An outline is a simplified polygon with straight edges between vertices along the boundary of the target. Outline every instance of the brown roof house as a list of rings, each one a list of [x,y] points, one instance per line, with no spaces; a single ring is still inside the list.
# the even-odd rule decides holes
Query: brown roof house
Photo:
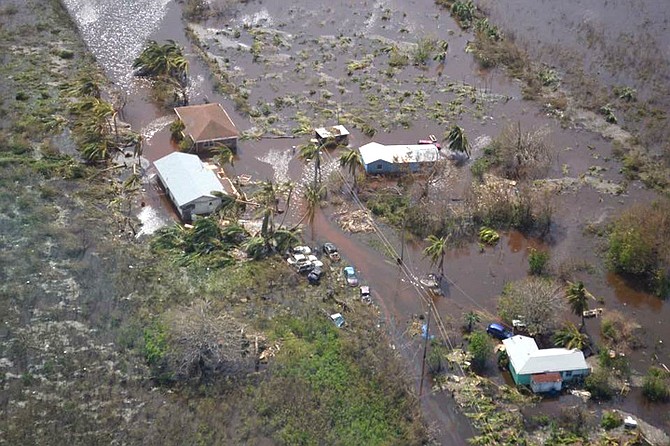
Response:
[[[194,143],[193,149],[197,152],[211,148],[220,144],[228,146],[231,150],[235,151],[237,147],[237,140],[239,136],[239,132],[227,113],[220,104],[210,103],[212,104],[195,105],[174,108],[175,112],[184,125],[183,135]]]

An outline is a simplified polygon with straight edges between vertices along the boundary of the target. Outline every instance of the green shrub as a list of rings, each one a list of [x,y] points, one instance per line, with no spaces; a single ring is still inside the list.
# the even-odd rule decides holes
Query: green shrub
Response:
[[[468,345],[468,350],[472,355],[472,366],[475,371],[480,371],[485,370],[488,359],[493,354],[493,349],[491,341],[488,335],[482,331],[478,331],[470,334]]]
[[[610,385],[608,380],[609,372],[606,370],[601,369],[593,372],[585,378],[585,387],[591,394],[595,400],[610,400],[614,395],[614,390]]]
[[[598,359],[600,366],[604,369],[608,369],[608,373],[614,372],[619,375],[623,377],[628,377],[630,374],[630,366],[629,361],[627,356],[621,355],[615,355],[614,357],[610,357],[609,350],[605,348],[601,348],[598,354]]]
[[[489,171],[491,167],[491,161],[488,157],[479,158],[473,162],[470,168],[471,172],[474,177],[480,181],[483,181],[483,177],[485,173]]]
[[[670,377],[670,374],[661,369],[652,366],[645,377],[642,389],[642,393],[649,401],[656,402],[665,402],[670,401],[670,386],[668,382]]]
[[[29,95],[26,93],[22,91],[20,91],[16,93],[15,98],[18,101],[25,101],[29,99]]]
[[[529,270],[530,274],[535,275],[542,275],[546,274],[548,265],[550,258],[549,253],[545,251],[541,251],[531,248],[528,259],[529,265]]]
[[[165,329],[161,324],[156,323],[156,324],[144,330],[144,355],[149,365],[157,365],[163,360],[167,352],[168,344]]]
[[[60,51],[59,51],[58,55],[60,58],[69,60],[74,58],[75,54],[73,51],[64,49]]]
[[[614,411],[605,411],[602,415],[601,422],[601,426],[606,430],[610,430],[618,427],[623,424],[623,420],[621,416],[618,412]]]
[[[184,122],[179,119],[177,119],[171,123],[169,128],[170,130],[172,140],[178,143],[181,142],[184,138],[183,132],[185,128]]]
[[[609,244],[607,258],[612,268],[617,272],[635,275],[641,275],[651,271],[655,262],[654,255],[654,246],[644,235],[641,228],[630,225],[625,221],[618,221],[615,226],[609,237]]]

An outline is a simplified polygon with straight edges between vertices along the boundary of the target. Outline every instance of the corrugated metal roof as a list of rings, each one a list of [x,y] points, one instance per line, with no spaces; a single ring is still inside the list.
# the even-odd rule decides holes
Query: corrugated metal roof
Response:
[[[331,137],[345,136],[350,134],[348,130],[342,125],[337,125],[325,128],[323,127],[315,129],[315,133],[321,138],[325,139]]]
[[[196,142],[237,137],[239,136],[239,132],[227,113],[220,104],[216,103],[207,104],[179,107],[175,108],[176,113],[185,126],[185,133],[191,136]]]
[[[522,375],[541,373],[588,369],[583,353],[578,349],[570,350],[562,348],[538,349],[534,339],[528,337],[517,335],[503,341],[509,358],[517,374]]]
[[[404,163],[433,162],[437,161],[439,157],[439,152],[436,146],[432,144],[394,145],[385,145],[375,142],[371,142],[359,148],[364,164],[368,165],[380,160],[396,164]]]
[[[215,173],[204,165],[197,155],[189,154],[178,152],[174,152],[154,162],[154,164],[163,183],[169,189],[173,196],[177,207],[181,207],[203,196],[209,197],[213,197],[212,192],[215,191],[225,193],[224,187],[218,179]]]

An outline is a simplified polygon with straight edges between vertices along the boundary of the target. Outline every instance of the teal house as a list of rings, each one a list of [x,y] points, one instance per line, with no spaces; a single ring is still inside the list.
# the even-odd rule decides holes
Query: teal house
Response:
[[[538,393],[556,391],[560,391],[563,383],[583,378],[590,373],[590,369],[586,362],[582,351],[576,349],[570,350],[562,348],[539,349],[534,339],[526,336],[516,335],[503,341],[509,360],[509,370],[516,384],[530,386],[534,392]]]

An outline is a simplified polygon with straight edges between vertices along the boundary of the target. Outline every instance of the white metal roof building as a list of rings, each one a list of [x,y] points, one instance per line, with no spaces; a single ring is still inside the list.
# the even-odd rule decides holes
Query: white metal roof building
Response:
[[[191,220],[194,215],[208,214],[216,210],[221,205],[221,198],[214,196],[213,192],[227,193],[213,170],[206,167],[197,155],[178,152],[174,152],[154,162],[159,177],[168,195],[174,204],[182,219]]]
[[[336,126],[316,128],[315,133],[317,139],[320,144],[322,144],[328,140],[329,138],[333,138],[337,144],[347,144],[350,132],[342,125],[334,125]]]
[[[576,349],[570,350],[562,348],[538,349],[534,339],[526,336],[517,335],[503,340],[510,362],[510,370],[514,379],[517,384],[529,384],[531,375],[555,372],[559,372],[564,379],[588,374],[590,369],[586,362],[582,351]]]
[[[375,142],[371,142],[359,148],[360,153],[367,173],[372,174],[399,173],[405,171],[415,172],[421,167],[427,165],[431,165],[439,159],[439,149],[433,144],[393,145],[385,145]]]

